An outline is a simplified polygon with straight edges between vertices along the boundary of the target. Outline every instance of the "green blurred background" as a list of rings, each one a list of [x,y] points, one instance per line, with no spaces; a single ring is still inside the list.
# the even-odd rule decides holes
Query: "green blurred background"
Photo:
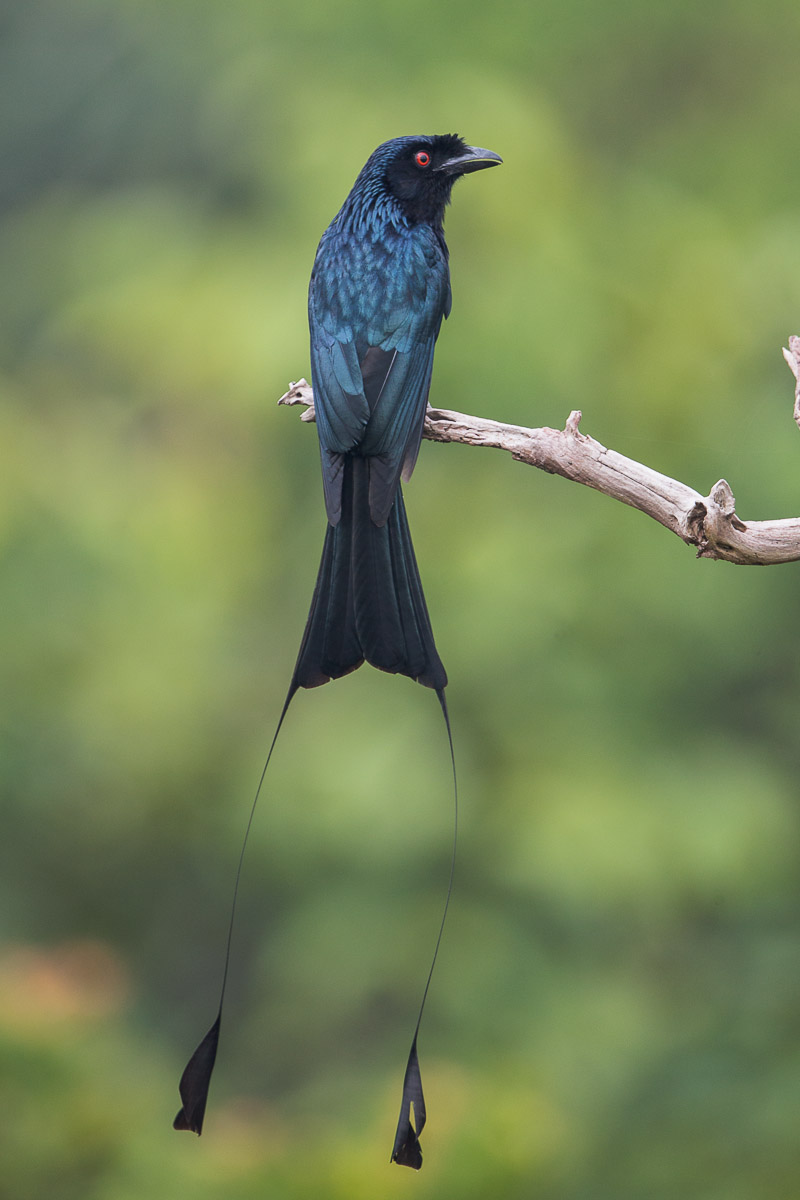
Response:
[[[311,595],[324,527],[315,433],[274,400],[308,369],[305,292],[316,243],[374,145],[395,134],[455,131],[504,155],[504,167],[458,185],[448,223],[455,305],[437,351],[433,403],[520,424],[562,426],[571,408],[584,409],[584,432],[705,492],[724,474],[744,519],[791,516],[800,508],[792,384],[779,348],[800,326],[800,156],[797,149],[799,11],[796,0],[647,4],[623,0],[482,1],[6,0],[0,16],[0,737],[2,808],[0,863],[0,1198],[79,1200],[416,1197],[569,1200],[777,1200],[800,1195],[800,830],[797,730],[800,714],[799,566],[753,570],[704,561],[640,514],[491,452],[426,444],[406,499],[438,643],[451,677],[449,696],[463,794],[457,889],[419,1046],[429,1111],[421,1176],[388,1165],[405,1059],[446,885],[451,817],[449,757],[434,695],[371,669],[296,699],[278,746],[246,858],[225,1031],[202,1140],[171,1132],[181,1067],[213,1017],[233,874],[252,793],[285,693]]]

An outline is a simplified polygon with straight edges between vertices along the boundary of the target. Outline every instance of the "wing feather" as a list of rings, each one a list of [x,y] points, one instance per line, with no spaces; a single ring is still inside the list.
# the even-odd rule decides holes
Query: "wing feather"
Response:
[[[369,502],[371,518],[377,526],[386,523],[403,472],[408,479],[414,467],[421,439],[431,380],[435,342],[451,302],[447,259],[430,229],[397,239],[393,253],[365,242],[345,247],[350,270],[345,276],[337,267],[345,252],[329,229],[322,241],[309,292],[312,379],[323,469],[326,505],[330,524],[337,524],[341,513],[342,455],[356,454],[370,458]],[[360,269],[352,270],[354,257]]]

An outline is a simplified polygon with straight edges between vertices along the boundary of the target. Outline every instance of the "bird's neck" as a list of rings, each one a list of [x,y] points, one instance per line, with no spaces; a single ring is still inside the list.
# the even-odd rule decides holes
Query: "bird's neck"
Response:
[[[352,231],[360,235],[386,230],[396,233],[402,233],[418,225],[428,225],[443,240],[445,202],[432,209],[429,204],[425,209],[415,207],[413,202],[399,200],[387,191],[382,181],[375,179],[369,179],[356,186],[347,198],[335,220],[337,227],[343,231]]]

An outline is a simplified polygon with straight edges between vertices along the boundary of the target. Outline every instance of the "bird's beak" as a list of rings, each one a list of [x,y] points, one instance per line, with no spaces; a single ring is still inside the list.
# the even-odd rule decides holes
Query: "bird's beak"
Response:
[[[490,150],[469,146],[464,153],[445,161],[438,166],[435,170],[452,175],[459,175],[490,167],[502,163],[501,157]]]

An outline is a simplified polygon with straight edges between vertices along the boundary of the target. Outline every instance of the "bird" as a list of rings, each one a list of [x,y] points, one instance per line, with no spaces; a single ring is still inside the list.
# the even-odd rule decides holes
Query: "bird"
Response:
[[[468,145],[456,135],[394,138],[371,154],[342,207],[321,238],[312,272],[309,293],[311,371],[328,525],[315,592],[293,679],[298,687],[313,687],[355,670],[364,661],[387,672],[403,674],[441,693],[448,679],[435,644],[409,531],[401,485],[413,472],[421,442],[437,337],[451,307],[449,261],[442,223],[454,183],[460,176],[500,163],[498,154]]]
[[[400,136],[382,143],[368,158],[341,208],[320,239],[311,275],[308,303],[311,373],[327,526],[312,602],[288,693],[267,758],[265,771],[291,700],[300,688],[314,688],[353,672],[365,662],[385,672],[406,676],[435,691],[446,720],[455,780],[455,761],[445,694],[447,675],[436,647],[410,534],[401,485],[410,479],[418,457],[432,377],[435,343],[451,308],[449,256],[444,234],[445,210],[457,179],[503,162],[498,153],[467,144],[458,134]],[[426,1119],[416,1047],[419,1026],[444,924],[443,916],[405,1073],[401,1109],[391,1161],[417,1169],[423,1164],[419,1136]],[[179,1085],[183,1104],[174,1127],[201,1132],[210,1078],[216,1055],[223,998],[216,1021],[190,1060]],[[222,996],[230,951],[229,931]]]

